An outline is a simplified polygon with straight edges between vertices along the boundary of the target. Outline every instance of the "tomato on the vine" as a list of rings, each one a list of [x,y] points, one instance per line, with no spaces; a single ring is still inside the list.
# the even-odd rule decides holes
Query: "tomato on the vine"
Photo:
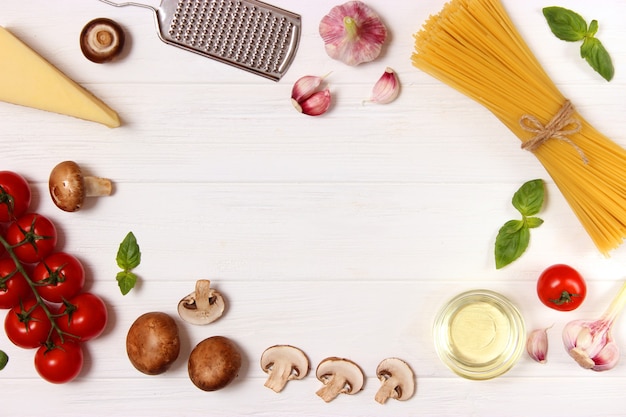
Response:
[[[10,258],[0,259],[0,309],[8,309],[18,305],[20,301],[24,301],[33,297],[31,289],[23,275],[17,268],[16,263]]]
[[[6,240],[13,248],[14,255],[22,262],[27,263],[34,263],[40,261],[51,253],[55,248],[57,241],[57,232],[53,223],[45,216],[35,213],[26,213],[15,221],[10,224],[6,232]]]
[[[586,283],[582,276],[573,268],[564,264],[557,264],[549,267],[542,272],[537,282],[537,294],[542,303],[551,308],[561,311],[570,311],[580,307],[586,296]]]
[[[55,338],[51,344],[39,347],[35,355],[34,362],[35,368],[39,375],[45,380],[52,383],[60,384],[69,382],[79,375],[83,367],[84,357],[82,347],[80,343],[69,338],[64,338],[63,342]]]
[[[0,171],[0,222],[8,222],[16,219],[26,212],[30,205],[31,201],[31,192],[29,184],[23,177],[16,173],[9,171]]]
[[[85,280],[85,272],[82,264],[76,257],[64,252],[56,252],[48,256],[36,265],[32,274],[32,279],[36,286],[37,292],[46,300],[55,303],[60,303],[64,300],[68,300],[78,294],[83,288]]]
[[[42,307],[33,299],[23,302],[9,310],[5,318],[5,331],[7,336],[16,346],[29,349],[38,347],[45,343],[51,333],[52,324]]]
[[[59,308],[57,322],[58,327],[64,332],[70,335],[78,337],[83,342],[92,339],[100,335],[106,327],[108,316],[106,305],[101,298],[91,293],[83,292],[67,301]]]

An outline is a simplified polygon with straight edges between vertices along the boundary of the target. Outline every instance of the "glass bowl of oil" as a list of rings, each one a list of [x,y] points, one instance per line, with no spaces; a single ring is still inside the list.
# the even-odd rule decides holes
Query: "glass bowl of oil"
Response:
[[[518,309],[505,297],[494,291],[481,289],[461,293],[448,302],[439,312],[435,319],[433,332],[436,350],[441,360],[455,373],[466,378],[476,380],[485,380],[499,376],[511,369],[518,360],[525,348],[525,327],[523,318]]]

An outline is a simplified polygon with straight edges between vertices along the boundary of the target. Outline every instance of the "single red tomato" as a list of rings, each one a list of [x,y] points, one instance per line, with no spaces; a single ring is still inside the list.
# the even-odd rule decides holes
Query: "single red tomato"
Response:
[[[33,294],[30,287],[21,272],[19,272],[15,263],[11,258],[0,259],[0,309],[8,309],[19,305],[20,301],[24,301],[33,297]]]
[[[28,210],[31,202],[31,193],[30,186],[24,178],[18,174],[10,171],[0,171],[0,222],[8,222],[17,219]]]
[[[82,264],[77,258],[64,252],[56,252],[48,256],[35,266],[32,276],[32,280],[36,285],[37,292],[46,300],[55,303],[60,303],[64,300],[68,300],[78,294],[83,288],[85,281],[85,272]]]
[[[3,240],[4,239],[5,233],[6,228],[4,224],[0,224],[0,238],[1,236]],[[0,243],[0,258],[5,256],[6,252],[6,248],[5,248],[4,244]]]
[[[549,267],[542,272],[537,282],[537,294],[542,303],[551,308],[561,311],[570,311],[580,307],[586,296],[586,283],[582,276],[573,268],[564,264],[557,264]]]
[[[35,213],[27,213],[10,224],[6,232],[6,240],[13,248],[14,255],[22,262],[27,263],[33,263],[41,261],[53,251],[57,242],[57,233],[54,224],[45,216]]]
[[[59,339],[55,339],[52,346],[45,345],[40,347],[35,354],[34,362],[35,368],[40,376],[45,380],[52,383],[59,384],[70,382],[79,375],[83,367],[84,357],[82,347],[80,343],[69,338],[65,338],[61,343]]]
[[[19,305],[12,308],[7,314],[5,318],[5,331],[8,338],[17,346],[28,349],[38,347],[45,343],[51,331],[52,325],[50,320],[41,306],[33,299],[23,302]]]
[[[95,294],[84,292],[77,295],[64,303],[58,311],[57,326],[64,332],[70,335],[78,337],[81,342],[92,339],[100,335],[106,326],[108,315],[106,305],[102,299]]]

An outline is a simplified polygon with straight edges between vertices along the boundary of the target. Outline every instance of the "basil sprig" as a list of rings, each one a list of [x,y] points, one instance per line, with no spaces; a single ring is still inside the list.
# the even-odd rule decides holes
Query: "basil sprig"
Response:
[[[496,238],[495,249],[495,256],[496,268],[499,269],[511,263],[520,257],[526,250],[529,244],[530,238],[530,229],[536,228],[543,224],[543,220],[535,216],[539,213],[543,204],[544,200],[545,189],[543,180],[539,179],[535,179],[527,182],[522,185],[514,195],[512,199],[512,205],[522,214],[522,219],[518,219],[507,221],[500,229]]]
[[[129,232],[121,243],[118,250],[116,258],[116,263],[122,270],[117,273],[116,278],[122,295],[127,295],[136,284],[138,276],[131,271],[140,265],[141,259],[141,252],[135,236],[132,232]]]
[[[583,17],[571,10],[556,6],[543,8],[543,13],[552,32],[559,39],[570,42],[583,41],[580,50],[581,57],[587,61],[589,65],[605,79],[610,82],[614,75],[614,67],[610,55],[601,42],[595,36],[598,30],[598,22],[594,20],[588,25]]]

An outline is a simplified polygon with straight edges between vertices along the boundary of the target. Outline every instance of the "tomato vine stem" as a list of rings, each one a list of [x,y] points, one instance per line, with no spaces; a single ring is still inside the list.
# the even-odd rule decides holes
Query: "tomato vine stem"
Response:
[[[67,314],[68,309],[62,314],[53,314],[48,306],[36,289],[37,284],[33,281],[19,259],[15,254],[13,250],[15,246],[20,246],[28,241],[25,239],[14,246],[10,245],[1,235],[0,237],[0,242],[5,248],[7,252],[16,265],[16,270],[23,275],[35,298],[37,305],[41,307],[51,324],[51,329],[47,339],[44,345],[48,346],[51,342],[52,336],[54,331],[59,337],[62,344],[64,341],[64,335],[79,339],[76,336],[61,330],[56,322],[55,318],[61,317]]]

